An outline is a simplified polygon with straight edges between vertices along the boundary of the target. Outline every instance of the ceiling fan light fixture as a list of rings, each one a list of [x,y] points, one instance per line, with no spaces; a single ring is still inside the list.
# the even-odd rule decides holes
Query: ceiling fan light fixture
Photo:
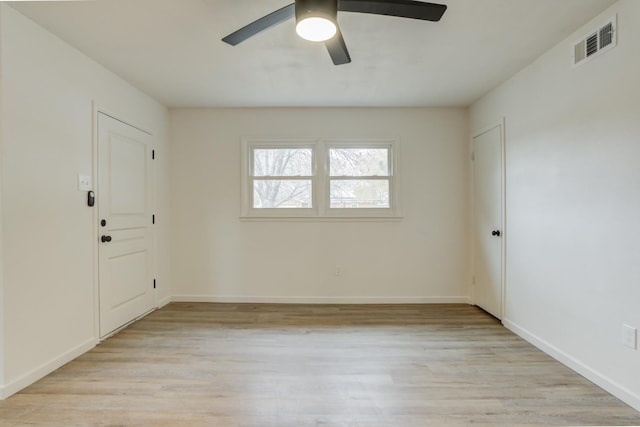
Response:
[[[302,38],[316,42],[323,41],[334,65],[350,64],[351,60],[344,38],[338,24],[338,12],[352,12],[391,16],[436,22],[440,20],[447,9],[447,5],[443,4],[430,3],[423,0],[293,0],[293,2],[254,21],[223,38],[222,41],[230,45],[234,46],[268,29],[295,17],[297,34]]]
[[[338,5],[338,0],[295,0],[296,33],[302,38],[310,41],[317,42],[327,41],[335,36],[338,31],[337,19]]]
[[[330,20],[324,17],[315,16],[311,16],[298,21],[296,28],[297,34],[304,39],[315,42],[319,42],[329,40],[336,34],[337,30],[336,24]]]

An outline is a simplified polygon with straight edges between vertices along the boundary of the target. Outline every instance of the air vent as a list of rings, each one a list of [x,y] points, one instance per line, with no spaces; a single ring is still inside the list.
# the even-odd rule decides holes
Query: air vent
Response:
[[[590,36],[586,39],[586,57],[589,57],[594,54],[598,52],[598,35],[597,33]]]
[[[610,22],[600,29],[599,34],[599,49],[602,49],[612,44],[613,42],[613,37],[614,33],[613,24]]]
[[[612,17],[607,23],[591,33],[581,40],[574,44],[574,65],[578,65],[599,54],[616,46],[616,17]]]

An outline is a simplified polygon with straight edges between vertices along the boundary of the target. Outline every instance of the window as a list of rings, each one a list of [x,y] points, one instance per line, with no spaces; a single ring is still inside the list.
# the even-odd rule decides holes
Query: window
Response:
[[[329,147],[329,208],[334,209],[347,209],[360,208],[364,209],[379,208],[390,209],[390,181],[391,177],[390,160],[391,151],[390,147],[372,148],[346,147]]]
[[[251,176],[252,186],[252,207],[257,209],[282,208],[312,208],[313,149],[307,147],[275,148],[253,148],[252,153],[252,172]]]
[[[396,162],[397,156],[397,145],[395,141],[364,140],[352,141],[324,140],[242,140],[243,169],[242,180],[242,217],[399,217]]]

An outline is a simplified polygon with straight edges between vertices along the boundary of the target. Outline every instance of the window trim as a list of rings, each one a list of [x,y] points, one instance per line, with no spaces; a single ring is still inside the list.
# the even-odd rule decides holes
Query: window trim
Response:
[[[242,178],[241,182],[242,188],[242,217],[289,218],[295,218],[314,217],[318,216],[318,201],[317,191],[314,191],[317,179],[317,159],[318,139],[300,138],[254,139],[242,138]],[[310,148],[312,151],[311,177],[281,177],[287,179],[291,178],[296,179],[311,179],[312,187],[311,208],[293,208],[289,209],[275,208],[253,208],[253,183],[256,178],[252,176],[253,166],[253,157],[252,153],[254,149],[284,149],[293,147],[300,148]],[[257,177],[264,181],[265,177]],[[278,177],[266,177],[269,178],[275,179]]]
[[[241,219],[255,220],[337,220],[341,219],[352,220],[396,220],[402,218],[400,199],[400,180],[398,168],[400,153],[399,138],[360,138],[356,139],[340,138],[258,138],[242,137],[241,145]],[[312,148],[312,208],[253,208],[253,183],[256,179],[251,175],[253,168],[253,149],[276,148]],[[377,176],[349,177],[349,179],[374,179],[389,180],[389,208],[331,208],[329,191],[331,179],[329,165],[330,148],[388,148],[390,176]]]

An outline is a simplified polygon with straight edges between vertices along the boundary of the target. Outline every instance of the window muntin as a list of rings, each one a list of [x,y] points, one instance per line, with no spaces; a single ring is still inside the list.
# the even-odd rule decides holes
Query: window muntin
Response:
[[[243,157],[242,191],[242,217],[270,218],[305,217],[327,218],[334,217],[368,218],[400,217],[396,170],[397,152],[397,142],[389,140],[359,140],[355,141],[321,140],[245,140],[242,145]]]

